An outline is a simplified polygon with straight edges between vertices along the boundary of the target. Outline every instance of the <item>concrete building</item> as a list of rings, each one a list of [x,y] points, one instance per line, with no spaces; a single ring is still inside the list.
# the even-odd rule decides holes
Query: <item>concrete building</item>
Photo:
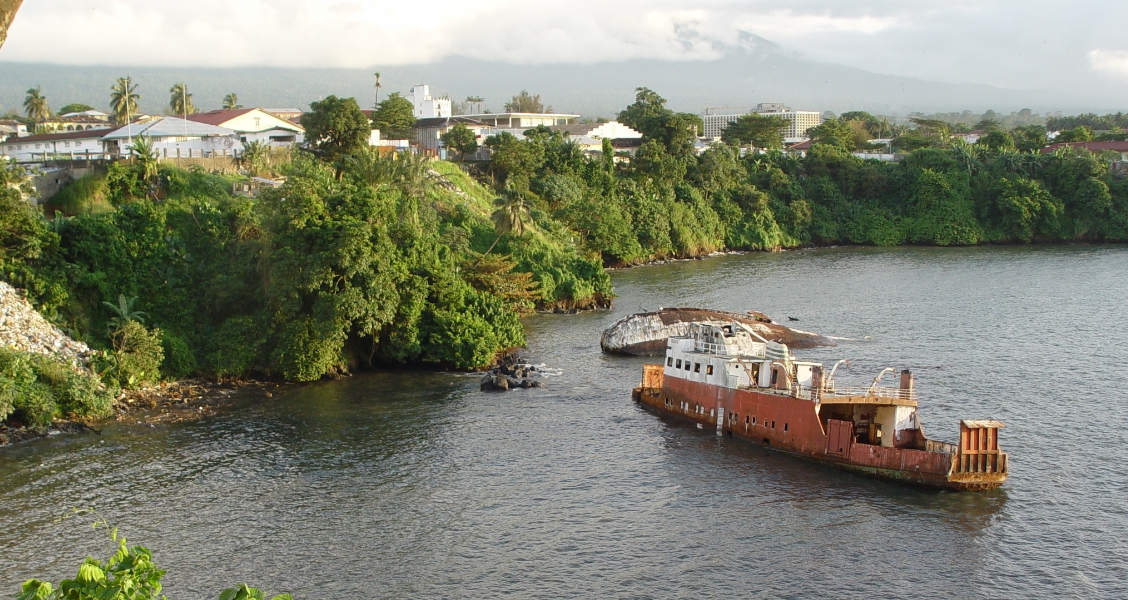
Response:
[[[133,141],[140,137],[147,138],[161,158],[228,156],[235,156],[242,150],[243,146],[238,133],[233,130],[187,119],[175,117],[163,117],[143,123],[137,123],[116,129],[104,135],[101,139],[105,153],[111,157],[128,157],[132,151]]]
[[[440,137],[457,124],[462,124],[474,133],[480,146],[491,128],[487,125],[464,116],[454,116],[452,117],[418,119],[415,125],[416,140],[422,149],[436,151],[445,147]]]
[[[29,133],[25,124],[13,119],[4,119],[0,121],[0,142],[11,137],[26,137]]]
[[[228,129],[237,132],[240,142],[261,141],[273,146],[286,146],[304,142],[304,128],[282,117],[258,108],[246,108],[242,109],[218,110],[187,115],[187,120]]]
[[[558,131],[566,134],[571,142],[579,146],[581,150],[587,154],[593,154],[602,153],[604,139],[611,140],[613,149],[618,141],[621,146],[628,147],[621,143],[630,140],[640,140],[644,136],[639,132],[627,126],[615,121],[601,123],[575,123],[567,125],[560,125],[549,127],[554,131]],[[629,146],[632,150],[635,146]]]
[[[466,118],[488,125],[497,130],[522,132],[526,130],[542,125],[550,127],[573,124],[581,116],[577,114],[536,113],[484,113],[482,114],[462,115]]]
[[[808,139],[807,131],[821,123],[821,113],[814,111],[796,111],[781,103],[761,103],[749,113],[759,114],[767,116],[778,116],[790,121],[784,132],[784,143],[795,143]],[[708,139],[719,138],[728,125],[740,118],[743,114],[714,115],[706,114],[701,116],[703,121],[703,137]]]
[[[102,158],[103,152],[101,138],[108,132],[104,129],[99,130],[79,130],[22,137],[12,137],[0,144],[0,154],[19,163],[42,162],[48,159]]]
[[[428,84],[420,84],[412,87],[408,97],[412,101],[414,108],[414,115],[416,119],[439,118],[447,118],[451,117],[451,100],[448,98],[433,98],[430,93]]]
[[[617,139],[635,139],[644,137],[642,133],[616,121],[601,123],[576,123],[565,125],[554,125],[549,129],[562,132],[572,137],[587,137],[599,140],[604,138]]]

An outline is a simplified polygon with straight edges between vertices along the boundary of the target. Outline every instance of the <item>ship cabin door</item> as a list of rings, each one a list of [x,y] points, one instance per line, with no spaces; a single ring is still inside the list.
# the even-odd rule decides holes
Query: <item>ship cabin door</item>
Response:
[[[835,419],[827,419],[827,427],[826,454],[836,456],[844,456],[848,455],[850,446],[853,440],[854,430],[854,423],[851,421],[846,421]]]

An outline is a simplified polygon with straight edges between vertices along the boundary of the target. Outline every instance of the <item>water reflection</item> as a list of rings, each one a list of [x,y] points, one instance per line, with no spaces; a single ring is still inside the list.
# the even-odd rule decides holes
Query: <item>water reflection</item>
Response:
[[[83,554],[104,554],[102,541],[78,523],[55,524],[52,518],[73,506],[95,506],[137,542],[151,546],[166,570],[169,597],[212,597],[221,587],[245,580],[295,592],[298,597],[538,596],[609,597],[890,595],[1022,597],[1054,591],[1096,596],[1125,596],[1126,509],[1124,405],[1115,399],[1128,382],[1124,373],[1090,366],[1128,363],[1125,347],[1108,343],[1106,332],[1123,329],[1128,253],[1121,249],[856,249],[724,257],[615,273],[620,298],[614,311],[573,315],[538,315],[527,320],[530,358],[563,370],[541,389],[482,395],[475,376],[421,373],[369,375],[297,387],[199,422],[157,427],[107,427],[103,435],[57,438],[0,450],[0,593],[13,592],[24,577],[68,577]],[[803,353],[821,359],[852,358],[850,377],[869,378],[884,365],[915,369],[924,425],[932,437],[953,439],[959,418],[996,417],[1008,423],[1001,445],[1012,454],[1012,477],[1003,489],[981,494],[938,492],[875,480],[663,420],[629,400],[646,359],[602,356],[597,345],[602,328],[634,309],[680,305],[798,315],[804,328],[847,338],[838,347]]]

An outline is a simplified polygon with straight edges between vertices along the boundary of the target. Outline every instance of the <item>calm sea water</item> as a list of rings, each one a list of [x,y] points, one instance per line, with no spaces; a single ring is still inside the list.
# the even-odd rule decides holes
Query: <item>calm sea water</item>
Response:
[[[475,376],[454,374],[377,374],[296,387],[265,402],[248,403],[201,422],[155,427],[109,426],[103,435],[58,437],[0,449],[0,594],[12,594],[24,578],[72,576],[83,555],[106,555],[105,541],[82,520],[55,521],[71,507],[94,507],[136,543],[152,547],[172,598],[214,598],[224,586],[244,581],[301,598],[445,597],[956,597],[1128,597],[1128,343],[1128,249],[1120,247],[841,249],[733,256],[639,268],[613,275],[620,298],[611,312],[535,316],[528,321],[529,357],[561,370],[543,389],[480,394]],[[955,441],[959,418],[997,418],[1007,423],[1000,442],[1011,455],[1011,478],[1001,489],[985,493],[934,492],[865,478],[662,420],[631,403],[644,359],[600,355],[599,332],[623,314],[662,306],[702,306],[733,310],[759,309],[782,321],[793,315],[802,327],[842,338],[839,347],[799,353],[822,360],[853,359],[846,378],[864,382],[886,366],[915,370],[924,427],[931,437]]]

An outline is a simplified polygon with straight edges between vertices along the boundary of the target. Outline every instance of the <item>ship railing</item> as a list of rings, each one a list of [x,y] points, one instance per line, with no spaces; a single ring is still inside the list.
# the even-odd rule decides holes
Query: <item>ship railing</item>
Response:
[[[865,387],[859,386],[847,386],[839,387],[835,387],[822,390],[822,396],[850,396],[863,397],[886,398],[905,400],[917,400],[915,390],[888,387],[869,386]]]
[[[727,354],[727,349],[725,345],[705,342],[696,339],[694,349],[697,352],[716,355],[723,355]]]
[[[750,347],[742,348],[738,346],[734,355],[726,344],[719,344],[695,340],[694,350],[701,353],[725,356],[732,355],[754,358],[766,358],[764,345],[754,344]]]
[[[949,454],[957,454],[959,449],[958,445],[950,443],[933,440],[925,440],[925,450],[929,452],[933,452]]]

